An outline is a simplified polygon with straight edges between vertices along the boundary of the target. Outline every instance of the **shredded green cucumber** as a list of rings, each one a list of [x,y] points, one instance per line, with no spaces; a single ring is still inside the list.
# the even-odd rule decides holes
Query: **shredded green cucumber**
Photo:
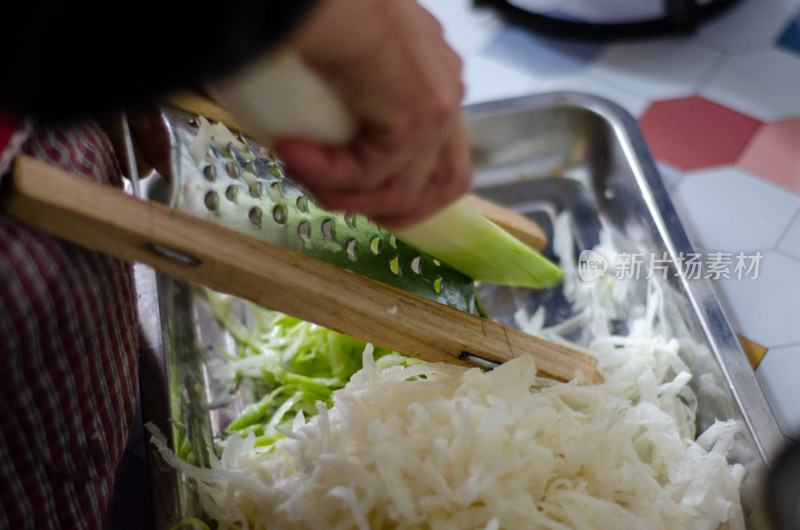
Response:
[[[343,387],[353,374],[362,368],[362,355],[366,346],[365,342],[296,318],[243,301],[255,322],[254,326],[247,327],[234,310],[236,298],[206,290],[212,310],[220,326],[231,334],[236,344],[234,351],[221,351],[226,360],[214,367],[215,376],[235,382],[240,387],[246,387],[254,399],[227,427],[228,433],[255,433],[258,446],[269,446],[282,437],[277,428],[288,428],[299,411],[308,417],[317,414],[316,402],[322,401],[331,407],[333,390]],[[395,353],[383,348],[374,348],[378,365],[384,368],[398,365],[409,366],[423,361]]]

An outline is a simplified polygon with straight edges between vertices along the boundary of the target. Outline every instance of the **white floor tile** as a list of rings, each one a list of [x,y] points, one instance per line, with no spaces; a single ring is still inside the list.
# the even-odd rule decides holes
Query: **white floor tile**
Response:
[[[712,282],[735,331],[740,334],[768,348],[779,347],[800,343],[800,263],[775,251],[761,252],[762,257],[758,269],[758,276],[755,280],[751,278],[719,280]],[[796,381],[800,384],[800,372]]]
[[[540,86],[542,91],[569,91],[586,93],[607,99],[622,107],[633,116],[637,118],[644,112],[649,104],[647,100],[598,80],[588,78],[584,75],[578,73],[577,75],[543,79]]]
[[[542,92],[541,83],[537,80],[512,68],[481,56],[477,56],[464,61],[464,82],[466,87],[465,104],[470,104],[514,97]]]
[[[771,48],[779,34],[785,26],[787,17],[793,12],[789,7],[775,0],[744,0],[722,15],[705,23],[698,31],[697,41],[722,52],[730,54],[759,51]]]
[[[691,94],[695,86],[720,56],[719,52],[687,40],[677,39],[651,41],[610,45],[597,58],[586,74],[591,78],[596,79],[639,97],[652,100],[667,99]]]
[[[452,48],[464,59],[480,53],[495,37],[504,26],[503,22],[495,12],[486,8],[473,8],[471,0],[421,0],[420,4],[428,10],[439,21],[443,28],[445,38]]]
[[[795,259],[800,260],[800,211],[799,211],[785,233],[782,235],[777,247],[779,251]]]
[[[800,206],[800,197],[792,193],[754,177],[732,166],[686,173],[671,193],[675,207],[691,239],[698,248],[715,251],[751,251],[772,249]]]
[[[678,169],[663,163],[657,162],[657,168],[668,191],[672,192],[675,188],[680,180],[683,176],[684,172]]]
[[[756,375],[773,412],[784,434],[800,441],[800,383],[800,344],[792,346],[771,349],[767,352],[756,370]]]
[[[767,51],[738,55],[727,58],[700,90],[701,95],[723,105],[763,121],[774,121],[800,115],[800,55],[793,54],[777,49]]]

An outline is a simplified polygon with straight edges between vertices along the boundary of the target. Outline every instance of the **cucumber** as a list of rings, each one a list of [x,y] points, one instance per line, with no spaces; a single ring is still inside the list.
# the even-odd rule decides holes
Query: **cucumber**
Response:
[[[221,104],[262,141],[269,143],[271,139],[283,136],[302,136],[323,143],[345,143],[355,134],[355,124],[336,94],[290,50],[281,50],[265,56],[230,78],[207,88]],[[487,219],[469,203],[462,199],[418,226],[396,232],[396,236],[415,248],[427,253],[474,280],[501,284],[538,288],[558,284],[563,276],[561,269]]]
[[[540,288],[556,285],[562,280],[564,273],[558,266],[514,237],[484,216],[481,212],[466,200],[462,198],[430,218],[409,228],[393,231],[398,238],[440,260],[454,269],[477,281],[513,286]]]

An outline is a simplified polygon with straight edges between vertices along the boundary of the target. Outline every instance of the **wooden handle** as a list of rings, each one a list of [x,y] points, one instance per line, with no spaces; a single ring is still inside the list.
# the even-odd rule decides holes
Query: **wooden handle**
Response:
[[[540,251],[547,245],[547,238],[544,232],[538,224],[524,216],[505,207],[498,204],[472,194],[467,194],[466,199],[471,203],[486,217],[518,239],[535,250]]]
[[[432,362],[441,361],[470,366],[462,360],[465,354],[500,363],[527,353],[535,356],[538,370],[544,375],[562,381],[571,379],[580,370],[592,383],[603,380],[596,369],[596,360],[584,354],[464,312],[256,239],[156,203],[140,200],[111,187],[84,179],[29,157],[19,157],[15,162],[10,189],[2,194],[3,207],[7,213],[33,227],[91,249],[111,254],[124,260],[144,262],[165,273],[186,281],[200,284],[402,353]]]
[[[479,197],[473,194],[469,194],[465,197],[486,217],[510,233],[522,242],[538,251],[542,250],[547,244],[547,237],[539,225],[533,221],[503,206]],[[181,92],[167,98],[166,103],[183,111],[202,116],[224,124],[229,128],[247,134],[247,132],[231,114],[221,108],[209,99],[194,92]]]
[[[195,115],[202,116],[211,120],[222,123],[228,128],[238,132],[247,133],[241,125],[230,113],[221,108],[211,100],[195,92],[186,91],[173,94],[165,99],[166,103],[176,108]]]

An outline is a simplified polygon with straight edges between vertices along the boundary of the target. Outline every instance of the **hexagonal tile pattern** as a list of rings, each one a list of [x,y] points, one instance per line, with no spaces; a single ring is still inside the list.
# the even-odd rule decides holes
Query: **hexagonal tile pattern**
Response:
[[[539,91],[539,84],[537,80],[515,69],[482,56],[474,56],[464,61],[463,72],[463,77],[466,88],[464,103],[469,104],[526,95]]]
[[[760,122],[752,118],[699,97],[683,98],[657,102],[651,105],[638,120],[653,156],[658,160],[669,164],[681,170],[691,170],[733,163],[759,126]]]
[[[785,232],[781,237],[778,243],[777,249],[786,255],[800,261],[800,209],[797,214]]]
[[[776,121],[800,115],[800,100],[798,96],[800,84],[800,55],[775,49],[766,51],[731,56],[711,75],[699,92],[702,96],[763,121]]]
[[[758,130],[742,153],[736,165],[752,173],[795,192],[800,193],[800,118],[765,124]]]
[[[800,14],[797,17],[789,21],[776,43],[780,47],[788,51],[800,54]]]
[[[670,191],[674,189],[684,174],[681,170],[664,163],[657,162],[657,168],[668,191]]]
[[[768,354],[762,361],[756,371],[756,376],[764,391],[765,396],[784,434],[800,441],[800,407],[792,405],[800,403],[800,385],[798,385],[798,374],[800,374],[800,344],[791,346],[770,349]]]
[[[800,206],[800,197],[756,178],[731,166],[699,172],[686,173],[671,193],[675,207],[688,234],[698,248],[709,251],[746,252],[773,249]],[[760,337],[752,337],[744,333],[747,337],[760,342]]]
[[[622,107],[634,117],[640,116],[649,104],[648,101],[600,81],[594,79],[590,79],[580,73],[562,77],[550,77],[539,80],[538,90],[542,92],[558,92],[567,91],[587,93],[610,100]]]
[[[492,10],[473,7],[471,0],[420,0],[420,4],[424,7],[440,21],[446,38],[451,47],[462,57],[469,57],[482,51],[492,41],[504,26],[498,15]]]
[[[720,56],[719,52],[687,40],[675,39],[625,43],[610,45],[598,56],[586,74],[591,78],[599,80],[640,97],[654,100],[671,98],[692,93],[695,86]]]
[[[509,65],[536,76],[561,75],[585,69],[586,65],[602,50],[602,45],[584,42],[556,39],[540,36],[523,28],[509,27],[500,32],[495,39],[486,49],[484,53],[487,57]]]
[[[758,275],[754,280],[752,275],[738,279],[734,277],[713,281],[713,285],[728,316],[735,330],[748,338],[769,348],[760,364],[770,361],[774,348],[800,344],[800,327],[797,323],[797,319],[800,314],[800,281],[795,281],[800,275],[800,262],[773,251],[762,252],[758,270]],[[795,385],[799,373],[795,372]]]
[[[785,20],[792,12],[789,7],[775,0],[746,0],[740,2],[719,17],[708,21],[698,29],[697,38],[699,42],[722,52],[732,54],[746,52],[753,52],[769,49],[778,35],[785,25]],[[737,38],[730,38],[733,34]]]

